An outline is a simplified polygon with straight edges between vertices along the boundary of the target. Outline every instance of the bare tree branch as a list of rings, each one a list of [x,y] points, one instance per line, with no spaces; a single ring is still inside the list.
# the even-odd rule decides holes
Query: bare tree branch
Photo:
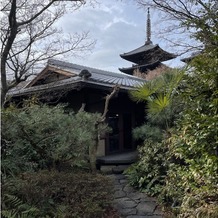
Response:
[[[198,50],[202,50],[202,47],[213,47],[214,45],[218,46],[217,42],[216,37],[218,33],[218,20],[217,1],[215,0],[206,1],[198,0],[193,1],[189,0],[135,0],[139,5],[144,8],[151,7],[155,9],[165,16],[159,20],[164,24],[160,26],[163,33],[165,30],[165,37],[163,36],[164,40],[170,42],[174,46],[178,46],[184,50],[181,53],[186,53],[193,49]],[[192,40],[185,40],[183,39],[188,37]],[[181,33],[181,36],[177,35]],[[196,41],[193,43],[194,39]],[[162,31],[156,30],[160,32]]]
[[[1,91],[1,105],[3,105],[7,91],[12,87],[19,83],[19,82],[28,78],[31,73],[35,74],[35,69],[44,61],[49,58],[68,53],[72,53],[74,56],[78,52],[84,51],[89,51],[93,46],[95,42],[88,39],[88,32],[86,33],[70,35],[63,34],[59,29],[53,27],[55,23],[71,6],[75,10],[86,3],[85,0],[46,0],[42,1],[38,0],[18,0],[12,0],[10,1],[6,1],[2,7],[3,16],[1,20],[1,40],[2,44],[1,49],[1,84],[2,82]],[[14,77],[9,79],[12,80],[9,85],[8,80],[8,76],[13,73]],[[90,0],[91,2],[95,0]]]
[[[105,121],[108,110],[109,103],[111,99],[119,90],[119,86],[117,84],[113,89],[113,91],[108,95],[106,97],[104,109],[104,111],[99,121],[97,122],[100,123],[101,123]]]

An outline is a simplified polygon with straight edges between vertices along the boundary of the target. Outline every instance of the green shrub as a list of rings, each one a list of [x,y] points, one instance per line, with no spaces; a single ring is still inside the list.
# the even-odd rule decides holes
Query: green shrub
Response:
[[[168,145],[165,140],[170,136],[170,129],[178,115],[178,113],[182,110],[181,103],[178,99],[178,86],[182,79],[183,75],[182,71],[173,70],[165,73],[151,81],[147,82],[144,86],[139,88],[131,93],[132,98],[137,101],[147,101],[146,109],[147,113],[147,123],[133,130],[133,134],[136,139],[142,139],[145,143],[141,146],[139,146],[139,151],[140,157],[138,162],[130,167],[126,172],[128,176],[130,184],[131,184],[137,187],[151,195],[156,195],[160,194],[165,183],[165,179],[170,161],[167,157],[168,153]]]
[[[2,210],[7,212],[14,211],[18,214],[20,204],[21,205],[28,205],[32,210],[32,215],[29,217],[48,217],[85,217],[89,218],[96,217],[102,217],[104,212],[111,202],[111,185],[107,178],[99,174],[94,174],[78,171],[67,172],[47,171],[41,171],[36,173],[24,173],[18,178],[11,179],[4,183],[2,187],[3,191],[2,195],[3,199],[10,195],[11,196],[16,196],[13,201],[18,202],[9,206],[6,202],[2,202]],[[22,199],[22,203],[21,201],[16,199]]]
[[[136,163],[130,166],[125,172],[125,173],[128,177],[130,184],[144,192],[148,193],[150,195],[156,195],[160,193],[161,191],[161,186],[163,186],[165,182],[164,181],[168,167],[168,161],[166,157],[167,151],[166,146],[163,146],[161,143],[152,141],[152,140],[147,139],[149,140],[145,140],[144,145],[137,150],[139,150],[139,154],[140,160]]]
[[[20,109],[10,107],[2,111],[2,139],[3,143],[2,154],[2,171],[8,174],[29,171],[34,171],[40,169],[48,169],[55,168],[60,169],[60,165],[67,162],[73,165],[81,166],[87,162],[89,158],[88,153],[89,146],[94,146],[94,140],[99,133],[107,128],[104,126],[100,126],[99,129],[95,129],[95,121],[99,118],[100,114],[93,114],[85,112],[80,112],[76,114],[70,112],[66,112],[63,105],[52,107],[45,105],[33,105]],[[89,127],[93,125],[93,129]]]
[[[153,126],[150,124],[145,124],[139,127],[135,127],[137,128],[133,129],[133,137],[138,140],[139,139],[143,140],[148,139],[150,139],[154,141],[155,142],[161,142],[162,138],[163,140],[163,135],[162,131],[159,127],[155,126]]]
[[[170,148],[169,157],[175,161],[170,165],[166,181],[166,185],[163,191],[163,198],[167,199],[172,206],[178,206],[178,217],[186,217],[213,218],[218,216],[218,188],[217,184],[218,178],[218,144],[217,129],[218,117],[217,113],[218,103],[218,89],[217,85],[218,77],[217,53],[210,50],[196,58],[193,63],[192,73],[184,79],[186,85],[185,89],[181,90],[181,97],[186,104],[181,117],[177,122],[176,128],[169,140]]]

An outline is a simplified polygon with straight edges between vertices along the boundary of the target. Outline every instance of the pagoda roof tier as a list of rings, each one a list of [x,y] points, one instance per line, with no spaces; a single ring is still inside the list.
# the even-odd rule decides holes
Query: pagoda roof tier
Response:
[[[130,61],[137,64],[148,63],[148,64],[153,63],[159,61],[159,62],[166,61],[172,59],[176,57],[176,55],[171,53],[167,52],[160,48],[158,44],[155,45],[151,43],[145,43],[144,45],[138,48],[126,53],[119,55],[124,59]]]
[[[160,61],[159,61],[157,61],[151,64],[137,65],[133,65],[132,67],[124,68],[119,68],[120,71],[127,74],[132,75],[133,75],[133,74],[135,70],[139,70],[141,72],[145,72],[149,70],[153,70],[162,64],[161,63]]]

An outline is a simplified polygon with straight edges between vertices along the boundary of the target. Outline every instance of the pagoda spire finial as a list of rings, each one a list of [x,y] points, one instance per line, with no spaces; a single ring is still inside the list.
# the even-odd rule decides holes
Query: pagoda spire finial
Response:
[[[147,40],[146,40],[145,44],[152,44],[151,37],[151,28],[150,13],[149,9],[148,7],[147,21],[147,28],[146,32],[147,36]]]

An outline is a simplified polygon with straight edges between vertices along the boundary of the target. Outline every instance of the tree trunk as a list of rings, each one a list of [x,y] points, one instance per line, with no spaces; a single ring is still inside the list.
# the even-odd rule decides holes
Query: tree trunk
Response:
[[[89,157],[91,170],[94,174],[97,170],[96,165],[96,161],[97,157],[96,156],[98,144],[98,140],[99,139],[95,140],[95,144],[90,146],[89,147]]]
[[[8,89],[7,82],[6,69],[6,65],[7,59],[13,43],[15,39],[18,32],[18,27],[16,19],[16,8],[17,10],[16,0],[13,0],[12,3],[10,11],[9,18],[10,29],[9,34],[4,47],[1,58],[1,86],[2,84],[1,91],[1,107],[5,106],[4,105],[5,99]]]
[[[97,134],[95,139],[95,143],[94,145],[89,147],[89,152],[90,164],[92,172],[96,172],[97,170],[96,166],[97,154],[97,150],[99,142],[98,133],[98,129],[99,125],[103,123],[105,121],[108,110],[109,102],[112,97],[119,91],[119,87],[117,84],[113,89],[111,93],[108,95],[106,97],[104,109],[104,111],[102,115],[99,120],[96,121],[95,126],[96,134]]]
[[[1,73],[1,87],[2,85],[1,90],[1,107],[5,106],[4,105],[5,100],[7,91],[7,87],[6,74],[4,73]],[[2,72],[2,68],[1,71]]]

